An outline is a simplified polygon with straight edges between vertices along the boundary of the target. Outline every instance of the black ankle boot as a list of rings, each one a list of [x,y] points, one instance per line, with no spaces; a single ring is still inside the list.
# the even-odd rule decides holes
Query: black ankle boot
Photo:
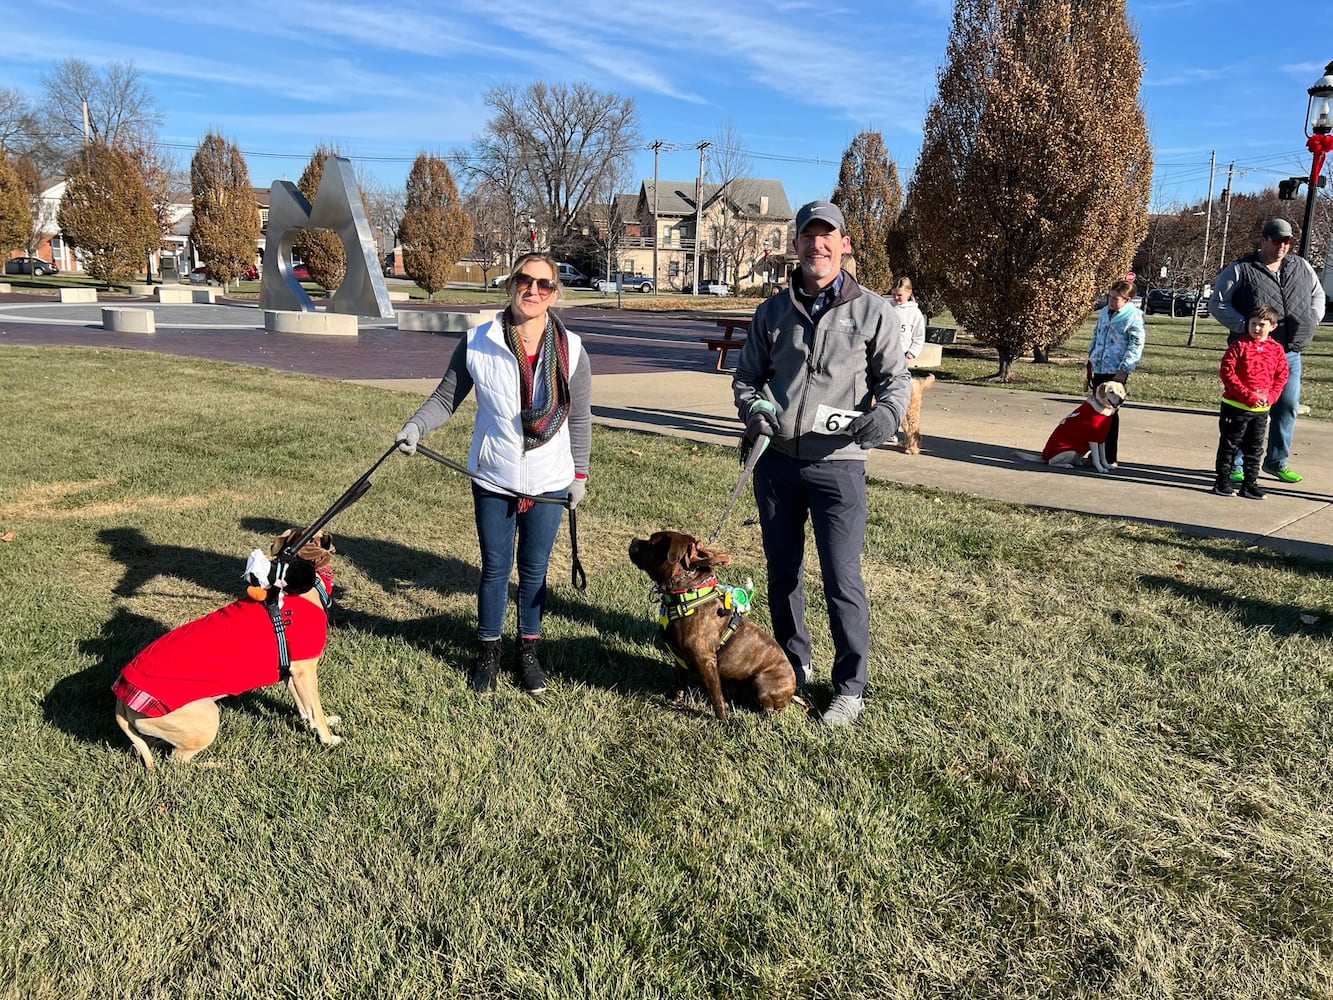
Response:
[[[494,690],[500,661],[500,640],[498,639],[478,640],[476,660],[469,677],[469,685],[475,692],[482,693]]]
[[[517,670],[519,682],[525,692],[535,695],[544,692],[546,688],[546,679],[537,655],[538,639],[521,639],[519,641],[519,656]]]

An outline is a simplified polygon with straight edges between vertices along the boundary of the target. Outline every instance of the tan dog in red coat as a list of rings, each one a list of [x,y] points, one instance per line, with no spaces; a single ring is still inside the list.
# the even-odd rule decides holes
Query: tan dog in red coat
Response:
[[[725,721],[728,713],[723,684],[748,687],[761,709],[773,712],[784,710],[792,701],[797,687],[793,668],[778,643],[743,614],[734,611],[728,588],[718,586],[713,568],[731,563],[730,555],[720,550],[702,547],[694,537],[680,532],[660,531],[645,539],[633,539],[629,546],[629,560],[651,578],[663,603],[662,638],[678,662],[675,673],[677,701],[683,697],[689,671],[700,676],[718,721]]]
[[[275,561],[264,568],[265,580],[252,579],[248,597],[170,631],[143,649],[123,670],[111,690],[116,694],[115,719],[150,771],[155,761],[145,736],[172,745],[172,760],[188,761],[214,741],[219,727],[218,699],[282,680],[279,637],[273,614],[282,622],[282,638],[291,664],[285,681],[303,720],[316,731],[321,743],[334,746],[342,741],[328,728],[341,720],[336,716],[326,716],[320,700],[317,668],[327,637],[327,605],[332,588],[331,555],[336,551],[328,534],[321,531],[288,562]],[[269,556],[276,556],[297,532],[294,528],[275,538]],[[267,562],[256,549],[247,571]],[[274,588],[283,591],[279,601]]]

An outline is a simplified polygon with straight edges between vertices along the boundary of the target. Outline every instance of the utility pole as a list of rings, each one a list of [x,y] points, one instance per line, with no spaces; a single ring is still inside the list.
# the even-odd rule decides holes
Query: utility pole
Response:
[[[1234,160],[1228,168],[1227,186],[1223,193],[1224,209],[1223,225],[1217,270],[1220,272],[1226,263],[1225,253],[1229,226],[1229,217],[1231,204],[1232,186],[1232,181],[1234,169]]]
[[[654,152],[654,163],[652,209],[653,241],[653,269],[654,289],[660,293],[663,286],[659,270],[658,246],[660,234],[658,222],[658,181],[659,177],[658,162],[660,149],[663,144],[661,140],[655,140],[650,146]]]
[[[693,270],[693,291],[698,294],[701,277],[700,272],[700,251],[702,244],[702,230],[703,176],[705,151],[711,144],[708,140],[701,140],[696,147],[699,151],[699,166],[696,184],[695,198],[696,206],[695,240]]]
[[[1201,256],[1200,273],[1195,302],[1191,318],[1191,324],[1186,346],[1189,347],[1193,345],[1198,319],[1198,306],[1203,297],[1204,277],[1206,273],[1209,257],[1208,249],[1211,223],[1213,188],[1213,183],[1216,161],[1215,149],[1210,155],[1210,171],[1203,252]]]

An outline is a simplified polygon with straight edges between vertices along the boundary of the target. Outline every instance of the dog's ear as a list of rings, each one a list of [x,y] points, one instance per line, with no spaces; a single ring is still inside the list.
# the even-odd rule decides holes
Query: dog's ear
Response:
[[[729,554],[719,549],[711,549],[695,545],[691,551],[691,567],[697,569],[707,569],[716,566],[727,565],[732,561]]]
[[[314,588],[317,574],[314,565],[306,559],[297,557],[290,560],[287,566],[285,592],[290,595],[296,595],[303,594]]]

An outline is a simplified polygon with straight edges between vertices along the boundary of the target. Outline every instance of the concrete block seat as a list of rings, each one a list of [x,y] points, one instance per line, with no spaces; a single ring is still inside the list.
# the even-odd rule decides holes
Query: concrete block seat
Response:
[[[397,328],[401,331],[418,331],[440,333],[461,333],[475,326],[492,319],[498,314],[499,310],[485,310],[478,312],[452,312],[429,309],[396,310]]]
[[[103,307],[102,312],[102,328],[108,331],[118,332],[155,333],[155,317],[153,311],[147,308],[121,307]]]
[[[94,303],[98,301],[97,289],[86,287],[60,287],[59,292],[59,300],[63,303]]]
[[[288,333],[320,335],[355,336],[359,334],[358,316],[336,313],[275,310],[264,310],[264,330],[270,333]]]

